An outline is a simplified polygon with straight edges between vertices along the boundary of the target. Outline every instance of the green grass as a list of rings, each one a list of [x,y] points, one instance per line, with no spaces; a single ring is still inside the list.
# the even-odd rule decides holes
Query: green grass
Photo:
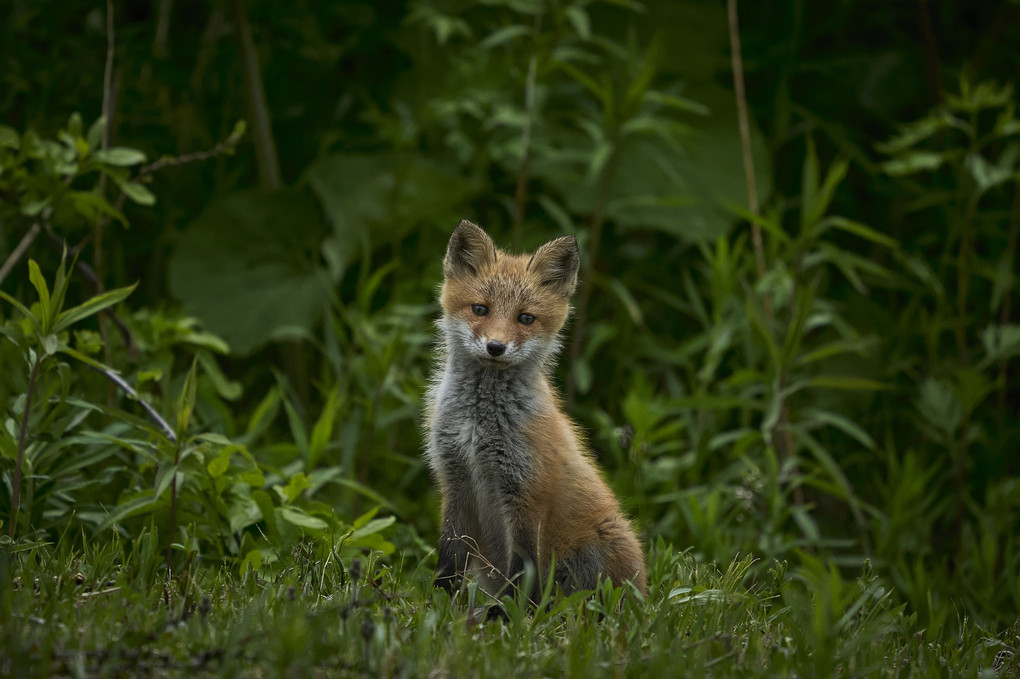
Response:
[[[660,544],[652,552],[649,599],[607,585],[591,596],[558,597],[531,614],[510,602],[507,622],[478,622],[480,609],[430,590],[428,567],[362,556],[355,568],[332,553],[321,560],[300,549],[287,560],[290,566],[269,578],[201,566],[168,580],[144,538],[129,551],[114,543],[85,554],[58,554],[48,546],[0,556],[0,672],[8,676],[264,676],[549,677],[796,676],[800,677],[891,676],[1013,677],[1020,673],[1017,645],[1020,625],[993,634],[962,620],[954,631],[918,628],[915,618],[893,603],[887,587],[868,573],[848,582],[834,569],[808,559],[809,567],[788,573],[781,563],[770,569],[751,569],[751,558],[736,561],[721,571]]]

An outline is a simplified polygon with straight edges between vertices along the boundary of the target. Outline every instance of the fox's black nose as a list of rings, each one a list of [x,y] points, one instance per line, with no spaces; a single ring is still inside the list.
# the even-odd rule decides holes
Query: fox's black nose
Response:
[[[506,346],[504,343],[497,340],[492,340],[487,343],[487,352],[492,356],[497,357],[503,355],[506,350]]]

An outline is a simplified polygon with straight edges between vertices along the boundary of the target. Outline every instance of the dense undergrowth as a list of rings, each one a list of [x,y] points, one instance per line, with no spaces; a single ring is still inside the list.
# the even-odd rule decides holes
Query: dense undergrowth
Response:
[[[833,674],[1015,675],[1020,594],[1020,433],[1016,262],[1020,219],[1020,125],[1013,82],[1020,59],[1015,2],[807,5],[796,0],[740,7],[750,122],[745,145],[738,131],[725,7],[715,2],[549,2],[273,3],[154,3],[153,8],[75,2],[13,4],[0,26],[0,395],[0,552],[4,670],[92,674],[171,670],[247,674],[253,669],[456,676],[515,668],[526,674]],[[452,607],[427,591],[439,505],[420,451],[420,403],[431,363],[435,289],[446,239],[462,216],[483,224],[502,245],[526,249],[562,233],[576,234],[584,253],[583,277],[557,378],[600,463],[653,549],[653,590],[646,603],[605,590],[500,625],[476,626],[464,602]]]

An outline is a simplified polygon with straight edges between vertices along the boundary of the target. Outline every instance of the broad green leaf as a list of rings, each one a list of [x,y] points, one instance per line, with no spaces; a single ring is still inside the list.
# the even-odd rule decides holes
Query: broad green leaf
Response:
[[[212,478],[219,478],[229,469],[231,456],[231,450],[228,446],[220,451],[218,455],[209,462],[207,466],[207,471]]]
[[[141,494],[129,500],[117,505],[106,517],[97,528],[97,532],[102,532],[130,517],[148,511],[155,505],[157,501],[154,495],[153,491],[143,491]]]
[[[258,507],[266,524],[270,535],[274,540],[278,539],[279,533],[276,518],[275,508],[268,493],[260,489],[251,491],[251,497]]]
[[[169,284],[172,294],[183,302],[186,312],[201,319],[205,327],[224,339],[235,354],[248,354],[268,341],[279,328],[294,325],[310,329],[319,320],[328,301],[331,283],[319,261],[318,252],[327,230],[312,195],[306,191],[290,190],[274,193],[247,191],[232,194],[212,204],[185,230],[169,263]]]
[[[206,351],[197,351],[196,357],[201,366],[206,377],[210,380],[218,395],[224,399],[229,401],[233,401],[239,398],[242,394],[243,389],[242,384],[238,381],[229,379],[223,372],[218,362]]]
[[[818,376],[807,379],[802,385],[806,387],[851,390],[860,390],[871,391],[888,389],[888,386],[882,383],[871,379],[846,376],[838,376],[831,375],[827,376]]]
[[[0,291],[0,299],[2,299],[13,305],[18,311],[28,319],[37,330],[40,330],[40,321],[30,310],[13,297],[2,291]]]
[[[278,413],[281,400],[281,392],[278,386],[272,386],[256,408],[251,417],[247,426],[246,435],[249,443],[263,433],[273,421]]]
[[[57,352],[60,346],[59,340],[57,336],[53,334],[48,334],[40,336],[40,343],[46,355],[49,356]]]
[[[253,571],[258,572],[263,564],[263,555],[261,549],[252,549],[246,553],[244,559],[240,562],[239,571],[242,575],[247,572],[249,565]]]
[[[682,112],[695,114],[701,116],[707,116],[711,115],[711,110],[705,105],[697,101],[684,97],[659,91],[652,91],[645,92],[644,99],[649,102],[662,105]]]
[[[1020,324],[1007,324],[1005,325],[990,325],[983,330],[980,337],[986,355],[981,365],[986,366],[996,361],[1012,357],[1020,354]]]
[[[51,331],[51,322],[57,310],[52,309],[50,294],[47,283],[38,265],[34,260],[30,259],[29,264],[30,280],[33,286],[36,290],[40,301],[40,332],[47,333]]]
[[[120,147],[96,150],[91,154],[90,159],[103,164],[124,167],[135,165],[145,162],[146,158],[145,154],[135,149]]]
[[[120,302],[127,298],[137,287],[137,283],[130,286],[107,291],[86,301],[82,304],[60,313],[55,320],[53,332],[61,332],[79,321]]]
[[[899,133],[888,141],[876,144],[876,149],[883,153],[892,155],[910,149],[918,143],[932,136],[937,132],[950,126],[949,113],[942,115],[934,113],[918,121],[902,127]]]
[[[197,359],[194,359],[186,376],[180,392],[177,399],[176,408],[176,432],[179,440],[183,440],[187,432],[191,417],[192,411],[195,405],[197,381]]]
[[[354,491],[376,503],[393,511],[397,511],[395,505],[384,497],[374,489],[353,479],[341,476],[329,479],[329,482],[348,488]]]
[[[913,174],[918,172],[935,170],[946,160],[943,153],[928,151],[912,151],[882,164],[882,169],[891,176],[901,176]]]
[[[20,145],[20,138],[16,130],[8,126],[0,125],[0,148],[18,149]]]
[[[858,236],[867,240],[891,249],[895,249],[899,247],[899,243],[894,239],[871,228],[858,222],[837,216],[830,216],[821,221],[815,234],[819,235],[830,228],[836,228]]]
[[[235,490],[228,501],[227,515],[229,519],[231,532],[237,533],[254,524],[261,518],[261,513],[257,504],[251,499],[250,494],[246,494],[243,490],[239,492]]]
[[[692,408],[702,410],[719,410],[724,411],[746,409],[758,410],[762,407],[760,402],[750,399],[731,397],[707,395],[671,399],[667,402],[671,408]]]
[[[154,487],[154,498],[158,499],[168,490],[177,478],[179,466],[175,463],[167,463],[160,466],[155,478]]]
[[[104,128],[106,119],[104,116],[100,116],[90,127],[86,135],[86,142],[90,148],[96,148],[100,146],[102,137],[102,133]]]
[[[589,15],[582,5],[570,5],[564,11],[568,20],[580,38],[587,40],[591,37],[591,24]]]
[[[1006,163],[993,165],[985,157],[978,153],[970,153],[965,157],[964,164],[978,188],[980,193],[1013,179],[1014,169],[1008,158]],[[1015,164],[1016,145],[1012,145],[1003,154],[1011,153]]]
[[[324,453],[332,434],[340,396],[338,387],[334,387],[330,392],[319,418],[314,425],[309,443],[307,469],[314,469]]]
[[[127,229],[129,225],[126,218],[107,201],[97,194],[90,191],[70,191],[68,196],[77,212],[90,222],[94,222],[100,214],[104,214],[116,220]]]
[[[876,338],[869,337],[835,341],[821,346],[798,356],[793,363],[797,366],[803,366],[835,356],[847,353],[856,353],[864,356],[868,349],[878,344]]]
[[[274,486],[278,493],[285,502],[290,503],[298,499],[302,492],[310,486],[309,478],[303,472],[299,472],[290,478],[289,483],[285,486]]]
[[[483,50],[488,50],[516,39],[531,34],[531,29],[527,26],[517,24],[501,27],[479,42],[477,48]]]
[[[292,506],[284,506],[276,508],[278,518],[301,528],[319,532],[327,530],[329,526],[324,520],[311,516],[298,507]]]
[[[944,437],[944,442],[952,440],[962,420],[963,414],[963,409],[951,385],[947,381],[928,376],[920,385],[916,406],[924,421],[930,426],[933,431],[938,432]]]
[[[875,448],[875,443],[871,436],[859,425],[848,417],[838,413],[819,409],[807,408],[801,412],[801,420],[806,421],[812,421],[820,424],[833,426],[855,439],[871,451]]]
[[[154,194],[146,187],[140,183],[132,181],[118,182],[118,186],[123,193],[134,202],[141,205],[150,206],[155,204],[156,198]]]

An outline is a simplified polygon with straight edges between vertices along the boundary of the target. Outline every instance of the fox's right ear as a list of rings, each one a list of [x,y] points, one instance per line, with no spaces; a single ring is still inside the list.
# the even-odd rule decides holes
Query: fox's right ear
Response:
[[[486,265],[495,261],[497,252],[495,244],[485,231],[471,221],[465,219],[460,222],[451,236],[444,261],[444,274],[446,278],[454,278],[466,276],[476,276]]]

